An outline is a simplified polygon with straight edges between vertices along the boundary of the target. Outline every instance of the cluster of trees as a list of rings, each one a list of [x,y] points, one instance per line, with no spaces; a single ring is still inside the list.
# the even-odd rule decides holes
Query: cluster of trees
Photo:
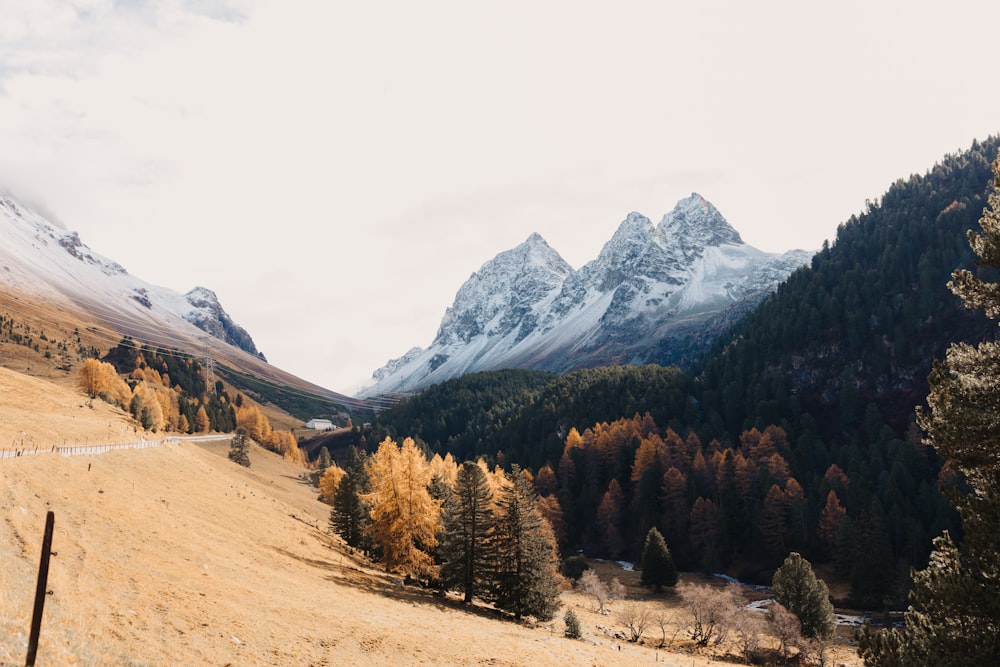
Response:
[[[509,475],[497,468],[490,470],[484,461],[456,464],[452,456],[427,458],[410,437],[400,445],[387,437],[369,457],[356,453],[341,472],[327,470],[321,479],[322,494],[333,499],[330,526],[348,545],[364,550],[388,570],[446,590],[457,590],[468,604],[476,596],[517,617],[532,616],[544,620],[551,619],[558,607],[558,554],[552,529],[540,511],[531,476],[515,466]]]
[[[682,569],[740,567],[740,578],[756,579],[779,564],[788,551],[796,550],[815,561],[836,563],[838,575],[851,582],[854,601],[873,609],[902,601],[908,566],[925,563],[932,535],[955,526],[955,519],[938,487],[957,484],[957,478],[921,440],[914,423],[898,434],[884,423],[877,401],[867,406],[864,428],[849,435],[824,433],[807,412],[774,423],[752,422],[746,428],[729,433],[718,413],[706,411],[698,385],[676,369],[627,367],[584,371],[561,377],[527,398],[519,410],[510,409],[472,443],[460,432],[425,443],[430,451],[444,455],[455,445],[503,466],[532,462],[540,501],[564,551],[583,548],[594,555],[637,558],[649,527],[659,527]],[[357,433],[370,442],[394,430],[394,410],[380,416],[372,430]],[[419,395],[404,404],[412,424],[424,406]],[[434,388],[446,423],[448,382]],[[620,412],[625,406],[644,409],[623,420]],[[595,422],[583,421],[585,415],[612,415]],[[493,374],[485,373],[477,381],[487,384]],[[519,433],[527,434],[520,444],[513,442]]]
[[[303,452],[299,449],[297,439],[292,431],[278,431],[273,429],[268,418],[261,412],[258,406],[243,399],[242,395],[238,395],[238,406],[235,411],[235,423],[237,428],[245,431],[247,436],[262,446],[281,455],[287,460],[295,464],[304,466],[306,462]]]
[[[92,398],[99,398],[128,411],[143,429],[153,431],[167,431],[193,433],[204,433],[211,430],[212,425],[205,405],[193,402],[162,384],[162,378],[159,374],[145,373],[138,369],[129,375],[127,380],[119,375],[114,365],[89,357],[81,364],[77,378],[78,387],[84,391]]]
[[[688,620],[681,626],[697,646],[718,645],[732,638],[747,663],[760,664],[768,660],[761,640],[766,633],[779,641],[778,652],[786,665],[794,650],[801,656],[815,654],[821,658],[836,628],[834,612],[826,585],[816,577],[809,562],[793,551],[776,571],[772,579],[774,600],[769,604],[766,616],[748,611],[741,587],[734,583],[724,587],[686,582],[677,585],[677,596]],[[627,602],[618,607],[617,619],[626,630],[629,641],[637,642],[651,625],[659,626],[661,633],[660,647],[666,646],[666,629],[673,623],[665,607]],[[578,591],[591,599],[593,610],[606,615],[609,601],[625,599],[625,590],[615,577],[608,585],[591,569],[585,569],[574,585]],[[657,566],[656,560],[670,554],[655,527],[648,533],[643,558],[643,584],[656,585],[672,567]],[[566,636],[579,637],[570,619],[566,619]],[[678,580],[674,569],[667,585],[674,586]]]
[[[571,428],[557,465],[544,464],[535,477],[539,494],[558,497],[569,544],[586,545],[598,556],[638,558],[649,529],[656,526],[665,538],[681,568],[710,571],[730,561],[735,553],[743,558],[779,560],[792,549],[805,547],[819,509],[812,511],[802,485],[792,476],[786,458],[791,448],[784,430],[776,426],[742,432],[737,445],[724,446],[716,439],[704,445],[694,430],[682,436],[672,429],[661,430],[649,414],[595,425],[581,433]],[[843,494],[847,481],[833,466],[828,476]]]
[[[129,412],[144,430],[188,433],[231,432],[241,428],[247,437],[299,465],[305,465],[305,458],[292,431],[276,431],[257,406],[238,393],[232,399],[221,379],[216,381],[210,391],[205,366],[189,355],[141,345],[126,337],[105,356],[105,361],[87,357],[81,365],[77,377],[77,385],[92,398],[100,398]]]

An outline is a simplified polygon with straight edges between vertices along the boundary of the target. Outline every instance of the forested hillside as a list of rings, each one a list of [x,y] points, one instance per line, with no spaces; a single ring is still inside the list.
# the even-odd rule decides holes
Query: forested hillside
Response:
[[[634,367],[595,369],[560,377],[513,400],[509,386],[497,396],[496,408],[470,433],[453,412],[472,406],[462,385],[441,384],[427,403],[419,396],[381,416],[375,427],[419,438],[432,452],[452,452],[457,458],[487,456],[503,464],[518,463],[534,471],[540,495],[557,497],[563,546],[587,548],[593,555],[636,557],[645,529],[659,525],[682,568],[728,568],[744,576],[763,576],[794,548],[817,562],[831,562],[850,585],[856,602],[871,607],[903,602],[910,565],[924,565],[933,535],[956,527],[955,516],[944,501],[939,488],[959,483],[959,478],[923,445],[914,421],[914,407],[924,401],[932,361],[954,340],[978,341],[995,333],[984,317],[964,308],[945,286],[954,269],[974,266],[965,231],[976,228],[1000,140],[992,138],[945,159],[926,174],[895,182],[881,200],[840,226],[837,237],[736,328],[710,359],[691,376],[672,368]],[[499,376],[484,374],[463,380],[480,386],[476,405],[489,405],[489,387]]]
[[[292,432],[274,430],[256,403],[212,376],[208,369],[190,354],[140,344],[128,337],[124,338],[102,358],[86,358],[78,371],[77,384],[92,398],[99,398],[128,412],[144,431],[182,433],[231,432],[242,428],[248,437],[295,463],[304,464],[305,459]]]
[[[913,406],[924,401],[931,361],[941,357],[950,340],[976,341],[994,332],[986,317],[966,308],[945,286],[954,270],[975,264],[965,232],[977,228],[1000,140],[993,138],[946,158],[925,175],[895,182],[879,202],[868,202],[866,211],[838,227],[837,239],[814,257],[811,267],[798,270],[740,326],[735,342],[722,345],[700,371],[703,399],[721,415],[728,430],[809,413],[819,422],[824,437],[851,436],[871,423],[873,402],[883,421],[899,434],[913,419]]]

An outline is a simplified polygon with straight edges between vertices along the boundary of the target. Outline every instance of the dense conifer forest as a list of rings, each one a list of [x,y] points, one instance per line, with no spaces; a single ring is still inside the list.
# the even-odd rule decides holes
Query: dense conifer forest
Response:
[[[853,602],[871,608],[902,605],[909,585],[909,567],[925,565],[933,537],[945,530],[958,531],[957,517],[941,493],[962,479],[924,444],[914,419],[914,407],[925,402],[931,365],[953,341],[978,342],[996,334],[984,315],[968,309],[945,286],[955,268],[976,268],[965,232],[978,226],[1000,140],[992,138],[946,158],[927,173],[895,182],[884,195],[839,227],[837,237],[726,336],[688,372],[655,366],[590,369],[560,377],[515,371],[476,374],[437,386],[379,416],[365,440],[376,443],[382,434],[412,435],[432,453],[451,453],[458,460],[480,457],[507,466],[517,463],[534,472],[538,494],[559,500],[548,507],[563,549],[583,548],[593,555],[637,559],[649,527],[660,529],[681,569],[725,570],[750,579],[765,580],[791,549],[818,563],[833,563],[836,574],[851,585]]]

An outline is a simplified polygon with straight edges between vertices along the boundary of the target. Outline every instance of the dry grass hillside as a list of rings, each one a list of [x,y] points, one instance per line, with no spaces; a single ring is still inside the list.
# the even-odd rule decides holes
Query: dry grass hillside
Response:
[[[38,665],[379,665],[614,665],[655,663],[694,666],[717,664],[704,655],[666,652],[613,639],[597,626],[615,625],[613,618],[592,613],[587,601],[568,591],[563,604],[579,613],[585,636],[580,642],[563,638],[561,615],[550,624],[530,627],[497,618],[489,609],[464,610],[461,605],[400,584],[355,556],[325,530],[329,508],[315,500],[315,491],[300,479],[301,470],[268,452],[253,448],[249,470],[226,460],[227,443],[200,444],[186,443],[68,458],[49,453],[0,461],[0,666],[24,664],[45,514],[51,509],[55,515],[53,549]],[[30,430],[38,440],[99,440],[124,423],[95,402],[93,409],[75,392],[0,369],[0,437],[7,439]],[[848,647],[842,647],[835,664],[852,661]]]

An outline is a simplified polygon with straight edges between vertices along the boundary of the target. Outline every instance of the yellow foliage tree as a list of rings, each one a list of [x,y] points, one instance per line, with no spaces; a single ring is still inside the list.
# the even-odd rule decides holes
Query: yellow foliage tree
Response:
[[[246,429],[248,437],[261,444],[269,444],[271,441],[271,437],[272,428],[269,421],[266,416],[262,414],[257,406],[247,403],[236,410],[236,418],[237,426]],[[284,453],[283,450],[278,453]]]
[[[131,397],[131,393],[124,381],[119,377],[116,370],[112,364],[88,357],[82,364],[77,377],[77,386],[92,398],[100,397],[123,408],[127,408]]]
[[[332,505],[335,493],[341,481],[346,474],[344,470],[334,463],[328,467],[319,480],[319,500]]]
[[[100,382],[101,380],[101,362],[96,359],[88,358],[83,363],[78,371],[77,382],[77,386],[87,394],[91,398],[97,397],[101,390]]]
[[[362,500],[370,506],[371,524],[366,528],[374,544],[381,552],[383,565],[387,571],[423,578],[438,576],[438,568],[429,552],[439,543],[436,537],[442,504],[431,497],[428,488],[431,478],[431,470],[427,461],[411,438],[406,438],[401,447],[387,437],[365,466],[370,480],[370,492],[362,495]]]
[[[483,470],[489,489],[491,500],[489,507],[491,511],[495,512],[499,511],[499,500],[505,490],[513,486],[513,482],[501,468],[497,466],[491,471],[483,458],[477,460],[477,465]]]
[[[157,389],[155,393],[163,418],[163,428],[168,431],[175,432],[178,428],[180,414],[178,397],[172,390]]]
[[[198,408],[195,417],[195,432],[202,433],[207,433],[210,428],[210,420],[203,405]]]
[[[431,478],[437,477],[450,488],[454,490],[458,472],[458,467],[449,451],[443,459],[438,453],[433,456],[429,463],[431,471]]]
[[[141,409],[146,411],[145,415],[140,414],[139,419],[145,429],[155,431],[159,431],[164,429],[165,421],[163,412],[156,391],[147,382],[143,381],[136,385],[132,392],[132,398],[138,397],[141,405]]]
[[[300,466],[305,466],[305,456],[299,448],[295,436],[292,432],[278,432],[274,431],[271,436],[277,441],[277,446],[281,448],[282,454],[285,460]]]

